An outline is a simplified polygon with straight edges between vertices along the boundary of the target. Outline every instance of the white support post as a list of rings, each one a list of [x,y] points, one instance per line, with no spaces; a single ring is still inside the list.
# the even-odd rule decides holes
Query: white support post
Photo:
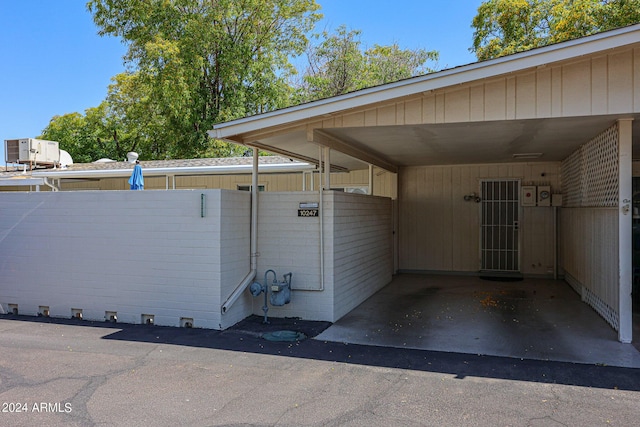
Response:
[[[373,195],[373,165],[369,164],[368,177],[368,187],[367,194],[369,195]]]
[[[331,165],[330,160],[330,153],[331,149],[328,147],[324,147],[324,169],[323,167],[324,173],[325,184],[324,186],[325,190],[329,190],[331,189],[330,182]]]
[[[619,217],[618,223],[619,239],[618,257],[619,261],[619,292],[618,299],[619,323],[618,340],[623,343],[630,343],[632,339],[632,285],[633,275],[632,252],[632,215],[633,211],[632,198],[632,123],[633,119],[622,119],[618,121],[619,139]]]

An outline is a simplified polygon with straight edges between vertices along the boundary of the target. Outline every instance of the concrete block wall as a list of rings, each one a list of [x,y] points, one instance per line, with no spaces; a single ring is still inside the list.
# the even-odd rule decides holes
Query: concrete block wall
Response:
[[[164,191],[8,193],[2,195],[0,206],[0,305],[6,313],[16,303],[21,314],[37,315],[41,306],[47,306],[52,317],[71,317],[73,309],[81,309],[85,320],[104,320],[106,311],[117,312],[118,322],[141,323],[143,314],[152,314],[156,325],[180,326],[182,317],[192,318],[194,327],[221,328],[220,302],[221,280],[225,279],[225,286],[246,274],[248,249],[249,195],[231,195],[219,190],[199,191]],[[242,222],[246,224],[247,234],[229,246],[229,231],[239,232]],[[235,204],[233,215],[220,209],[228,195]],[[201,193],[206,196],[206,216],[201,218]],[[235,318],[242,316],[243,304],[236,307]]]
[[[391,281],[393,269],[392,230],[392,199],[334,192],[333,199],[333,221],[334,319],[339,319]]]
[[[21,314],[36,315],[46,306],[51,317],[71,317],[75,309],[80,309],[84,320],[104,321],[108,311],[115,313],[119,322],[144,323],[143,315],[153,315],[155,325],[181,326],[183,317],[192,320],[194,327],[226,329],[252,313],[262,315],[263,296],[254,298],[246,290],[223,316],[220,307],[250,270],[250,193],[224,190],[177,190],[173,191],[134,191],[4,193],[0,207],[0,312],[10,312],[15,305]],[[260,193],[257,280],[264,283],[265,270],[275,269],[279,281],[284,273],[293,272],[293,292],[291,304],[281,307],[269,306],[269,316],[335,321],[391,280],[391,199],[333,192],[324,192],[324,288],[320,271],[320,218],[298,216],[299,203],[319,201],[319,194],[310,192]],[[203,193],[205,208],[202,217],[201,202]]]
[[[331,211],[327,209],[324,216],[325,238],[325,277],[324,290],[319,290],[321,286],[320,261],[320,217],[298,217],[299,203],[312,202],[319,203],[319,194],[314,192],[259,193],[258,250],[259,254],[258,261],[257,281],[264,284],[264,273],[271,268],[278,274],[277,280],[282,281],[282,275],[292,272],[292,302],[282,307],[274,307],[269,304],[268,316],[281,317],[299,317],[303,319],[333,321],[333,287],[330,260],[332,251],[331,232]],[[263,315],[264,295],[254,298],[253,314]],[[333,192],[324,192],[325,203]],[[272,280],[271,274],[267,280]]]
[[[261,193],[259,202],[258,273],[257,281],[263,283],[265,270],[274,269],[278,275],[278,280],[282,280],[282,274],[293,272],[291,303],[281,307],[274,307],[269,304],[268,316],[281,317],[299,317],[305,319],[335,321],[391,281],[392,269],[392,210],[391,199],[328,191],[324,195],[324,287],[321,286],[320,263],[320,219],[316,217],[297,217],[300,202],[320,202],[318,193],[303,192],[293,193]],[[253,310],[254,314],[262,315],[263,295],[254,299]]]
[[[220,204],[220,238],[218,243],[220,247],[220,275],[219,282],[220,286],[219,299],[215,306],[220,314],[222,305],[244,278],[250,270],[250,193],[241,191],[228,191],[224,190],[220,193],[221,197]],[[220,330],[232,326],[252,313],[252,298],[248,292],[244,292],[242,296],[235,302],[221,318]]]

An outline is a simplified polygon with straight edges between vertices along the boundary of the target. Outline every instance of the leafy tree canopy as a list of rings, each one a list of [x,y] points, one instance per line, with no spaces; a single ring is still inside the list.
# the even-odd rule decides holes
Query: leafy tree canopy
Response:
[[[421,49],[411,50],[403,50],[396,44],[388,46],[375,45],[371,48],[363,50],[360,38],[361,32],[357,30],[349,30],[344,26],[340,26],[334,34],[323,32],[320,43],[309,48],[307,54],[308,64],[299,85],[296,101],[303,102],[330,97],[423,74],[434,70],[426,66],[427,61],[438,61],[438,52]]]
[[[101,35],[119,37],[128,47],[125,59],[127,71],[113,77],[106,98],[98,107],[87,109],[84,114],[74,113],[52,118],[40,137],[59,141],[77,162],[89,162],[100,158],[125,159],[127,151],[138,151],[143,159],[220,157],[244,154],[246,148],[208,138],[207,131],[216,123],[273,110],[297,103],[328,97],[433,71],[426,63],[439,59],[436,51],[402,49],[396,44],[363,49],[359,32],[341,27],[335,32],[315,36],[319,42],[311,47],[307,36],[320,16],[314,0],[90,0],[87,4]],[[299,74],[289,60],[306,52],[309,66]],[[292,83],[295,74],[302,76],[297,83]]]
[[[215,123],[285,106],[291,94],[286,78],[293,70],[288,58],[302,53],[307,43],[306,35],[320,17],[316,12],[319,6],[312,0],[91,0],[87,4],[101,35],[119,36],[129,47],[125,58],[132,73],[116,78],[116,88],[109,95],[108,101],[115,117],[121,118],[130,145],[138,144],[145,157],[160,158],[199,157],[212,150],[206,132]]]
[[[472,28],[474,29],[473,46],[470,50],[474,52],[479,60],[485,60],[554,43],[577,38],[615,28],[640,22],[640,0],[490,0],[482,3],[472,22]]]

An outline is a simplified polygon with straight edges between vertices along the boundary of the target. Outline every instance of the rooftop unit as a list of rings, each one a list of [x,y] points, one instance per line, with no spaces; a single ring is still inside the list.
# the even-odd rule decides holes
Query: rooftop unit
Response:
[[[12,139],[5,140],[5,163],[12,163],[28,164],[32,167],[38,166],[54,166],[60,162],[60,156],[59,143],[56,141],[51,141],[28,138]]]

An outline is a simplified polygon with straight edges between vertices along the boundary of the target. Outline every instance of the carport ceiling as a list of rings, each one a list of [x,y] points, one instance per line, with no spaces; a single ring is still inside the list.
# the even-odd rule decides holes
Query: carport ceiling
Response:
[[[322,128],[323,132],[365,152],[373,154],[397,166],[441,165],[460,164],[497,163],[520,161],[561,161],[582,145],[612,125],[618,117],[606,116],[499,121],[443,124],[339,128]],[[260,140],[259,145],[264,148],[273,147],[278,152],[287,152],[292,155],[298,154],[309,159],[318,159],[318,147],[308,142],[306,132],[298,131]],[[350,170],[366,168],[363,162],[332,150],[330,163]],[[537,159],[515,159],[513,154],[542,153]],[[640,142],[636,136],[640,130],[640,124],[637,118],[634,122],[634,145],[640,149]]]

